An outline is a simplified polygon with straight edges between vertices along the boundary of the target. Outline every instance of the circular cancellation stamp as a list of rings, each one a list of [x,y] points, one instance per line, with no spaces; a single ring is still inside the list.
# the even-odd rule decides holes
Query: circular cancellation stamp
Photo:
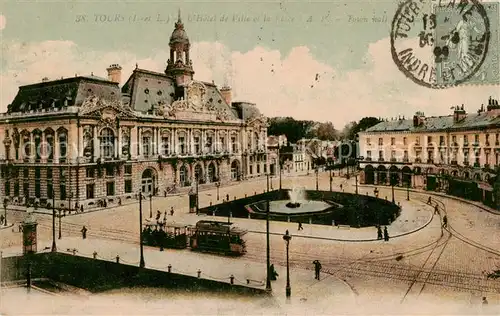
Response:
[[[392,22],[391,35],[391,51],[393,59],[397,66],[405,75],[416,83],[426,87],[438,89],[450,87],[466,83],[473,78],[481,68],[486,58],[490,41],[490,21],[487,13],[482,4],[475,0],[406,0],[400,4]]]

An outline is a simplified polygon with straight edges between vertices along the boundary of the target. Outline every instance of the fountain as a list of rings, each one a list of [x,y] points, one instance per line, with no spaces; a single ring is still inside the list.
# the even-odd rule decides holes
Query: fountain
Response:
[[[288,191],[288,193],[290,200],[285,206],[289,208],[296,208],[300,207],[301,203],[298,201],[304,201],[306,200],[305,195],[305,189],[301,188],[294,187],[293,189]]]

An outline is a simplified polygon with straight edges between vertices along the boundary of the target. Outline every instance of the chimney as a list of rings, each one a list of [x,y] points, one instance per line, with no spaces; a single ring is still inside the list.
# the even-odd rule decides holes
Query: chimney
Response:
[[[464,106],[463,103],[461,107],[458,106],[454,107],[454,112],[453,117],[454,123],[460,122],[460,121],[464,119],[467,115],[466,111],[464,110]]]
[[[119,84],[121,83],[121,72],[122,68],[120,65],[116,64],[112,64],[106,69],[108,73],[108,80]]]
[[[220,91],[226,103],[231,106],[232,102],[232,89],[228,86],[223,86]]]
[[[419,111],[420,112],[416,112],[413,118],[413,123],[414,127],[418,127],[424,124],[425,117],[424,113]]]
[[[500,109],[500,106],[498,104],[498,100],[494,99],[490,96],[488,102],[487,111],[496,110]]]

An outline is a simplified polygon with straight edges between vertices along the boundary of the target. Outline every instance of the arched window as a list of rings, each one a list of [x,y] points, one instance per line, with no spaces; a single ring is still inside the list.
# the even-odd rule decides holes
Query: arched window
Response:
[[[153,147],[152,142],[152,134],[149,132],[145,132],[142,134],[142,138],[143,156],[146,157],[152,155],[152,151]]]
[[[202,168],[200,164],[197,164],[195,167],[195,180],[199,181],[199,183],[202,183],[203,181],[203,173]]]
[[[109,128],[103,128],[105,129],[101,130],[100,137],[100,149],[101,157],[105,158],[109,158],[114,156],[114,145],[115,139],[114,132]]]
[[[187,183],[188,178],[188,174],[186,166],[181,166],[179,171],[179,175],[180,185],[183,186],[190,185]]]
[[[261,145],[259,134],[256,131],[254,134],[254,144],[255,144],[254,146],[255,150],[259,150]]]
[[[59,161],[61,162],[65,162],[67,158],[67,145],[68,147],[67,140],[67,133],[65,130],[61,130],[58,135],[59,143]]]

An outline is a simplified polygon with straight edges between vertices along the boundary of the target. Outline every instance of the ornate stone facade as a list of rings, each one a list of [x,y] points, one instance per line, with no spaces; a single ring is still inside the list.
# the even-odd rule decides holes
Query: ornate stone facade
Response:
[[[76,204],[89,208],[102,203],[117,203],[136,196],[139,191],[160,195],[189,190],[197,181],[202,187],[220,182],[238,181],[266,174],[269,168],[267,154],[267,119],[261,115],[253,103],[228,102],[228,89],[224,91],[225,95],[212,83],[194,81],[192,63],[188,58],[189,42],[179,19],[170,42],[172,59],[178,57],[174,62],[169,61],[165,74],[136,68],[122,88],[113,80],[121,76],[119,66],[111,67],[110,80],[92,76],[82,76],[21,86],[7,113],[0,115],[0,138],[4,142],[0,149],[1,171],[0,194],[10,199],[11,203],[49,205],[74,208]]]

